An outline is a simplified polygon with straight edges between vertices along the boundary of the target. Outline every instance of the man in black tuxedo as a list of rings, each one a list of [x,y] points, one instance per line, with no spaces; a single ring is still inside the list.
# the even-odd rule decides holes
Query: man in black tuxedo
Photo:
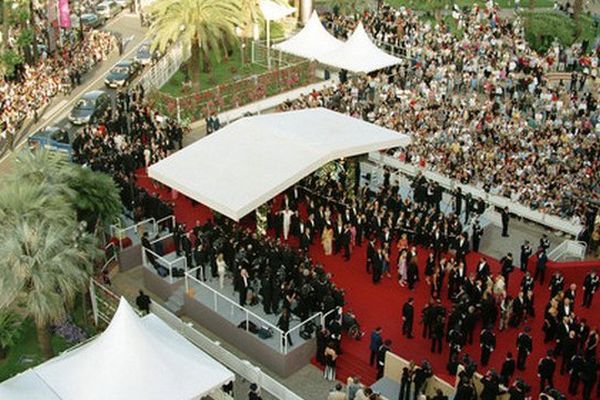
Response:
[[[476,219],[472,227],[472,245],[473,249],[471,249],[475,252],[479,252],[480,241],[484,231],[480,224],[478,219]]]
[[[411,296],[403,306],[402,313],[403,326],[402,327],[402,334],[409,338],[413,338],[412,332],[414,319],[414,300]]]
[[[491,354],[495,348],[496,344],[496,337],[490,326],[489,328],[485,328],[481,331],[480,338],[481,354],[480,361],[482,366],[486,366],[488,365]]]
[[[377,254],[377,252],[375,246],[375,240],[371,238],[368,242],[366,254],[366,271],[367,273],[371,273],[371,269],[373,268],[374,261]]]
[[[529,259],[533,252],[533,251],[530,245],[529,241],[525,240],[523,244],[521,245],[520,262],[520,268],[524,273],[527,269],[527,264]]]
[[[533,344],[531,336],[529,335],[530,329],[529,327],[525,327],[524,332],[519,333],[516,344],[517,344],[518,353],[517,354],[517,369],[521,370],[521,371],[525,370],[525,366],[528,355],[532,352],[532,348]]]
[[[594,270],[588,274],[584,280],[583,287],[584,291],[583,300],[583,307],[590,308],[592,303],[593,297],[596,292],[600,286],[600,278],[595,270]]]
[[[502,236],[505,237],[509,237],[508,231],[509,219],[510,219],[508,207],[504,207],[501,212],[502,230]]]
[[[553,380],[554,372],[556,367],[556,363],[554,359],[552,350],[548,350],[547,355],[539,361],[538,366],[538,375],[540,378],[540,391],[542,391],[548,386],[554,388]]]
[[[456,258],[458,262],[463,262],[464,265],[466,265],[466,256],[469,251],[469,244],[465,234],[463,233],[462,233],[456,242]]]
[[[514,270],[512,253],[509,252],[506,256],[502,258],[500,262],[501,266],[501,271],[503,278],[504,276],[505,286],[508,290],[510,274]]]

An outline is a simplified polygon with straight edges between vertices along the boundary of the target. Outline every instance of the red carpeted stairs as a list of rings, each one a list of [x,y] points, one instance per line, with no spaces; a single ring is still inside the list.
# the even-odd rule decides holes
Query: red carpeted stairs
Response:
[[[374,285],[365,270],[366,247],[355,247],[350,261],[346,262],[340,255],[325,256],[318,239],[309,251],[314,261],[322,263],[327,271],[331,273],[333,282],[345,290],[347,304],[346,309],[352,309],[366,335],[360,342],[344,337],[342,344],[343,353],[337,360],[337,379],[343,381],[350,376],[359,376],[364,383],[370,384],[375,381],[376,369],[369,366],[369,334],[377,325],[383,328],[383,338],[392,340],[392,351],[406,359],[419,363],[425,359],[430,361],[436,375],[452,384],[455,378],[446,372],[448,349],[445,341],[442,354],[430,354],[430,341],[421,337],[422,327],[419,323],[421,310],[429,298],[429,288],[424,280],[423,271],[428,249],[418,248],[420,280],[413,291],[398,285],[396,267],[391,265],[392,278],[383,277],[379,285]],[[554,343],[544,344],[542,328],[544,309],[549,299],[548,274],[544,285],[535,284],[535,306],[536,316],[528,321],[534,341],[533,350],[527,361],[526,371],[517,371],[513,378],[521,377],[531,385],[535,397],[539,388],[536,366],[539,359],[545,355],[546,350],[554,347]],[[574,309],[579,318],[586,318],[592,327],[597,327],[600,321],[597,305],[600,300],[600,295],[596,295],[592,309],[581,309],[583,279],[589,270],[585,268],[574,268],[565,271],[566,286],[573,282],[579,285]],[[523,326],[498,332],[496,328],[497,348],[492,354],[488,367],[479,367],[479,371],[484,373],[490,367],[499,371],[507,351],[511,351],[516,356],[516,338]],[[191,201],[180,195],[176,200],[175,215],[178,221],[184,223],[191,228],[198,219],[201,223],[212,214],[208,208],[198,204],[193,206]],[[406,339],[401,334],[401,308],[410,296],[415,298],[415,310],[414,339]],[[479,333],[481,329],[480,323],[475,330],[474,344],[465,346],[462,353],[469,353],[479,364]],[[522,276],[521,271],[516,271],[510,276],[509,293],[514,297],[517,293]],[[559,358],[554,383],[563,393],[567,392],[568,375],[559,375],[560,362]],[[157,191],[151,181],[140,171],[138,185],[152,192]],[[467,271],[473,271],[482,254],[472,253],[467,256]],[[499,262],[487,256],[493,274],[499,272]],[[162,187],[158,191],[162,199],[171,200],[171,191]],[[450,309],[446,287],[443,288],[442,297],[444,304]],[[394,245],[391,260],[397,260],[397,252]],[[251,217],[241,223],[251,225]],[[290,244],[297,245],[295,238]]]

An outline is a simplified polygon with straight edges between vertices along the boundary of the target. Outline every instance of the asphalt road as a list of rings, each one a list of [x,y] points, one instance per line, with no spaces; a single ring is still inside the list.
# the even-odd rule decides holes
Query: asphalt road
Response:
[[[121,60],[135,56],[137,50],[147,33],[147,29],[141,27],[139,16],[124,11],[110,21],[101,29],[117,33],[127,40],[122,57],[116,52],[111,53],[109,58],[105,60],[83,76],[82,85],[75,87],[69,96],[56,96],[40,117],[38,122],[27,129],[15,147],[13,152],[8,152],[0,158],[0,175],[10,169],[12,157],[12,153],[17,152],[27,144],[28,137],[39,130],[50,125],[57,126],[68,130],[81,129],[72,125],[67,118],[76,101],[85,93],[94,90],[102,90],[108,92],[114,97],[116,90],[108,88],[104,85],[104,79],[110,69]]]

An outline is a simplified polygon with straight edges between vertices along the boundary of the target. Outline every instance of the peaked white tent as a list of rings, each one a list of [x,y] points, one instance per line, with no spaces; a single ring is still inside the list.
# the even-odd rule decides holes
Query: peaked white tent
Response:
[[[199,399],[233,379],[233,374],[188,341],[153,314],[140,318],[123,298],[108,328],[94,340],[0,384],[0,399],[7,400],[107,400],[150,400],[177,399],[186,400]]]
[[[328,162],[344,157],[348,157],[383,149],[407,145],[410,141],[408,136],[346,115],[322,108],[317,108],[243,118],[204,138],[149,167],[148,172],[150,177],[221,213],[236,221]]]
[[[324,54],[330,53],[345,43],[337,39],[325,29],[320,20],[316,11],[314,11],[302,30],[292,37],[287,40],[274,45],[273,48],[302,57],[310,59],[317,59]]]
[[[402,61],[398,58],[393,56],[378,48],[371,40],[365,30],[361,21],[347,41],[337,48],[329,52],[321,54],[317,59],[320,63],[347,70],[356,73],[368,73],[398,64]]]

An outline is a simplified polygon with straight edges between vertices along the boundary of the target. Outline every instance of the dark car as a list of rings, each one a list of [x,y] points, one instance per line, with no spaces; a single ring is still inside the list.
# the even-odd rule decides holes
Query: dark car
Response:
[[[131,82],[138,74],[141,68],[138,63],[131,59],[127,59],[121,61],[112,68],[109,72],[105,79],[105,85],[112,88],[124,87],[131,83]]]
[[[28,140],[29,147],[33,149],[43,149],[65,153],[70,155],[72,151],[71,142],[71,138],[68,132],[65,130],[55,126],[50,126],[40,130],[30,137]]]
[[[110,106],[110,96],[105,92],[99,90],[95,90],[84,94],[77,102],[69,116],[69,121],[75,125],[82,125],[95,122]]]
[[[103,18],[102,18],[97,15],[93,13],[87,13],[82,15],[81,14],[80,22],[84,29],[85,28],[99,28],[103,23]]]

